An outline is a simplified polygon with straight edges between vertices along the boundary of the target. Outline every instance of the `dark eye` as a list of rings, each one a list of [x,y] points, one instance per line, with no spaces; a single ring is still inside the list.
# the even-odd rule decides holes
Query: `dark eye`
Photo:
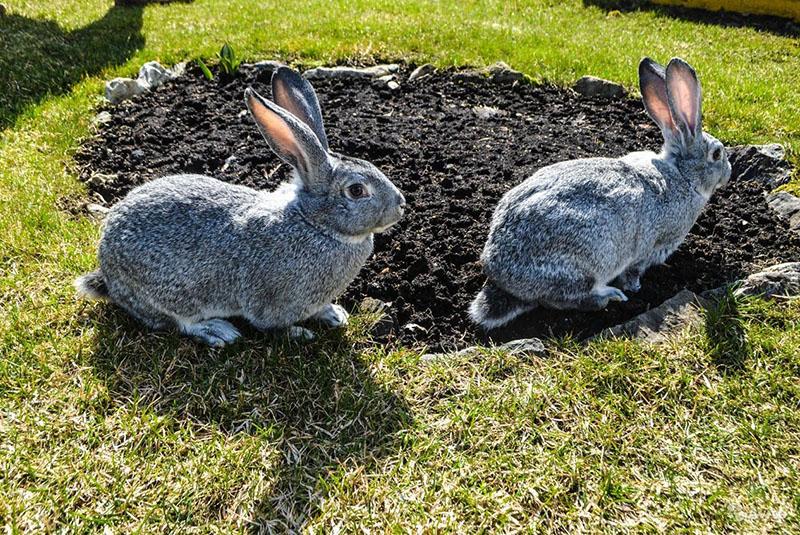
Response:
[[[347,187],[347,192],[350,197],[354,199],[362,198],[368,196],[367,188],[363,184],[355,183]]]
[[[721,148],[717,148],[712,152],[712,157],[714,161],[719,161],[722,155],[722,150]]]

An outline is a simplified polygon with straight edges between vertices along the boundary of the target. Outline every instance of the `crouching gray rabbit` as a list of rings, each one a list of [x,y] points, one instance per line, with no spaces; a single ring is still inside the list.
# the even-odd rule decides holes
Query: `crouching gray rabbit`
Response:
[[[373,250],[373,234],[389,228],[402,217],[405,201],[399,190],[372,163],[330,152],[318,100],[310,83],[288,67],[279,67],[272,76],[273,103],[249,88],[245,92],[245,103],[272,150],[283,161],[293,167],[294,180],[268,192],[230,184],[206,176],[192,175],[167,176],[137,187],[109,211],[99,246],[100,269],[75,280],[80,294],[90,298],[108,298],[151,329],[177,328],[181,332],[217,348],[240,337],[240,332],[223,317],[242,316],[258,329],[287,329],[292,337],[312,338],[314,333],[296,324],[312,317],[333,328],[346,324],[348,316],[343,308],[332,303],[355,277]]]
[[[469,308],[472,319],[486,329],[493,329],[538,306],[560,309],[601,310],[611,301],[627,301],[624,291],[633,292],[640,290],[640,277],[649,267],[664,262],[683,241],[714,191],[729,181],[731,169],[724,146],[701,129],[701,88],[693,68],[678,57],[671,60],[666,68],[645,57],[639,65],[640,87],[646,111],[661,129],[665,143],[660,154],[648,151],[631,153],[619,158],[592,158],[567,161],[544,167],[505,195],[496,207],[481,260],[488,280]]]

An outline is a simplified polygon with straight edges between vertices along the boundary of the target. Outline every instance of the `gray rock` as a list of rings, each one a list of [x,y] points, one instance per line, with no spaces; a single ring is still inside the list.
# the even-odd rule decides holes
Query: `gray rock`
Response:
[[[387,84],[387,87],[391,90],[395,90],[399,88],[400,86],[400,84],[394,80],[390,80]]]
[[[184,74],[186,70],[187,66],[187,62],[179,62],[169,69],[169,70],[173,79]]]
[[[775,296],[800,296],[800,262],[790,262],[775,265],[755,273],[740,282],[740,286],[734,291],[735,295],[760,296],[769,298]]]
[[[519,339],[510,341],[501,345],[500,348],[505,350],[512,355],[542,355],[547,351],[542,341],[537,338],[529,338],[527,339]]]
[[[98,127],[105,124],[109,123],[112,119],[112,115],[107,111],[103,111],[99,113],[92,119],[91,124],[94,127]]]
[[[432,64],[423,64],[412,71],[408,78],[409,82],[428,76],[434,73],[436,69]]]
[[[785,159],[785,150],[781,144],[769,144],[767,145],[748,145],[732,147],[728,149],[733,176],[738,180],[749,180],[754,179],[773,189],[789,182],[792,170],[790,165]]]
[[[503,83],[511,83],[523,81],[526,78],[524,74],[511,68],[510,66],[503,62],[499,61],[487,67],[482,71],[486,73],[495,81]]]
[[[118,177],[114,174],[94,173],[89,178],[87,182],[94,187],[100,189],[116,181]]]
[[[112,104],[116,104],[145,92],[148,88],[141,84],[138,80],[134,80],[130,78],[115,78],[106,82],[105,89],[105,96]]]
[[[98,220],[104,219],[110,209],[106,207],[96,203],[89,203],[86,205],[86,209],[90,216]]]
[[[427,329],[418,324],[412,323],[408,323],[402,326],[402,330],[410,332],[423,332],[421,333],[427,332]]]
[[[462,356],[480,351],[476,346],[471,346],[453,353],[426,353],[421,356],[421,361],[426,362],[432,362],[441,360],[450,357]]]
[[[253,64],[253,67],[258,68],[256,69],[270,70],[274,71],[279,67],[286,64],[279,61],[271,60],[266,60],[264,61],[260,61]]]
[[[495,107],[487,106],[473,106],[473,111],[479,118],[484,119],[489,119],[494,117],[507,115],[507,112],[499,109]]]
[[[389,315],[382,315],[370,329],[369,332],[370,337],[374,340],[386,340],[393,336],[396,330],[396,325]]]
[[[391,304],[382,301],[375,298],[370,297],[366,297],[360,302],[359,307],[360,311],[367,313],[376,313],[381,312]]]
[[[140,69],[137,81],[147,90],[153,89],[161,85],[166,81],[172,78],[172,73],[156,61],[151,61],[144,64]]]
[[[790,193],[781,191],[781,192],[770,193],[766,195],[767,202],[771,209],[777,213],[782,218],[788,221],[790,228],[794,231],[800,233],[800,198]]]
[[[704,300],[691,291],[685,289],[660,305],[624,323],[604,330],[593,338],[632,338],[651,343],[662,342],[689,325],[700,323],[703,319],[701,308],[705,304]]]
[[[332,78],[336,79],[343,78],[376,78],[397,72],[400,66],[396,64],[385,64],[362,68],[357,68],[344,66],[326,67],[319,67],[305,71],[304,76],[308,79],[315,79]]]
[[[584,76],[575,83],[573,89],[580,94],[588,98],[601,98],[608,99],[619,98],[624,95],[624,86],[611,81],[592,76]]]

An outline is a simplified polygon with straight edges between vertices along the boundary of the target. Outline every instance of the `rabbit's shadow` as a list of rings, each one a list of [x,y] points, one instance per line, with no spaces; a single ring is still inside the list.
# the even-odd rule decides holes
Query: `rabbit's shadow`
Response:
[[[343,466],[372,469],[382,458],[400,449],[401,431],[412,424],[407,403],[376,376],[345,332],[329,333],[310,343],[300,344],[246,330],[243,341],[222,350],[212,350],[172,334],[148,332],[110,303],[85,310],[83,321],[96,332],[88,362],[107,387],[114,404],[121,406],[139,406],[173,418],[213,427],[233,437],[244,432],[265,442],[264,449],[274,448],[277,460],[265,475],[274,482],[264,496],[257,499],[249,525],[261,530],[298,531],[315,515],[325,491],[319,485]]]

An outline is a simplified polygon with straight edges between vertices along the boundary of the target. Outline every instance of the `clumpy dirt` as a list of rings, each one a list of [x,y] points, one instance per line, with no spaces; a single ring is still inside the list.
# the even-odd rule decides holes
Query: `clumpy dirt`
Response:
[[[407,83],[408,67],[398,74],[400,88],[392,90],[379,80],[361,79],[315,81],[332,150],[372,161],[388,175],[405,194],[410,208],[402,222],[375,239],[375,253],[341,300],[352,311],[368,296],[389,303],[379,340],[409,345],[426,345],[432,350],[452,350],[474,343],[553,335],[587,336],[655,307],[685,287],[698,293],[733,280],[763,265],[800,258],[800,241],[768,208],[763,198],[764,186],[753,180],[741,181],[734,175],[726,189],[717,193],[684,243],[665,265],[652,268],[643,279],[643,289],[626,303],[612,305],[605,311],[590,313],[539,310],[526,314],[504,328],[484,334],[467,318],[467,306],[485,281],[478,262],[494,207],[503,194],[542,166],[573,158],[592,156],[618,156],[630,151],[660,148],[661,135],[644,112],[639,99],[592,101],[555,86],[505,83],[449,70]],[[229,182],[270,190],[287,178],[289,169],[272,154],[245,109],[242,92],[249,84],[268,97],[271,69],[245,66],[234,79],[207,81],[196,68],[153,92],[108,109],[112,116],[75,156],[90,190],[110,205],[135,186],[169,173],[187,172],[207,174]],[[115,177],[96,177],[97,172]]]

